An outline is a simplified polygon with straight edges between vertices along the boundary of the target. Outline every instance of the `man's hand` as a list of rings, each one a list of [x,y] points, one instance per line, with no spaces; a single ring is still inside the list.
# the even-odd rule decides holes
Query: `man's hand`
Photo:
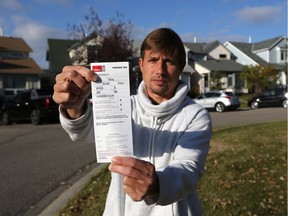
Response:
[[[74,119],[79,117],[83,114],[84,110],[85,101],[91,92],[91,81],[96,81],[98,77],[94,72],[87,68],[83,66],[65,66],[60,74],[56,75],[56,82],[54,88],[53,100],[67,110],[68,117]]]
[[[124,191],[135,201],[139,201],[143,200],[147,196],[158,196],[159,192],[159,183],[157,175],[155,171],[154,165],[146,161],[141,160],[129,157],[121,157],[117,156],[112,158],[112,162],[109,167],[110,171],[124,175]]]

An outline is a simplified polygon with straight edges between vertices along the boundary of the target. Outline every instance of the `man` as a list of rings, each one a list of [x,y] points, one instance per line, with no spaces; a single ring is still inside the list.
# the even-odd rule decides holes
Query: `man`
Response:
[[[204,165],[208,151],[212,130],[210,117],[207,111],[192,100],[187,95],[188,89],[186,84],[178,79],[185,65],[186,59],[186,53],[181,39],[173,30],[166,28],[161,28],[153,31],[145,38],[141,47],[141,55],[139,59],[139,64],[142,74],[143,80],[139,87],[137,95],[131,96],[133,139],[134,157],[126,157],[114,156],[109,166],[112,176],[104,213],[107,216],[153,216],[168,216],[173,215],[181,216],[202,215],[201,204],[197,196],[196,189],[197,184],[204,171]],[[57,75],[53,98],[60,106],[60,119],[62,126],[68,133],[72,140],[79,140],[94,141],[93,121],[91,107],[87,106],[86,98],[91,93],[90,86],[91,81],[96,81],[98,76],[85,67],[75,66],[63,67],[63,72]]]

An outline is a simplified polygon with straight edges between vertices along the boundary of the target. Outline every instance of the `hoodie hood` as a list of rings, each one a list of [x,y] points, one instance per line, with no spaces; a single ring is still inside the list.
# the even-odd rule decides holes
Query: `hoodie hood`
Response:
[[[176,112],[179,108],[181,103],[186,99],[188,91],[188,87],[187,86],[183,81],[179,81],[178,85],[177,85],[175,93],[173,97],[172,98],[157,105],[153,104],[146,94],[146,87],[144,81],[142,81],[139,86],[138,91],[139,101],[141,105],[142,109],[142,112],[145,112],[151,119],[151,116],[155,117],[155,118],[164,120],[164,119],[168,118]]]

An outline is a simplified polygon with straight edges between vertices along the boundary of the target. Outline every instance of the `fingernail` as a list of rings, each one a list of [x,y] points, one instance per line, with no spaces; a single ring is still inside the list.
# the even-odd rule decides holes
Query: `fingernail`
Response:
[[[112,156],[111,161],[111,163],[113,163],[117,161],[114,156],[113,158]]]
[[[94,72],[92,79],[94,82],[98,79],[98,75],[95,73]]]
[[[111,161],[112,163],[116,163],[118,161],[118,157],[117,156],[113,156],[115,157],[112,157]]]

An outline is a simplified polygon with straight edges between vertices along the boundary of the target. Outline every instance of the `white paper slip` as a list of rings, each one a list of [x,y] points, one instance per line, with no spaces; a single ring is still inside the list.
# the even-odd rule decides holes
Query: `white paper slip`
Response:
[[[97,81],[92,83],[91,87],[92,89],[92,99],[94,127],[96,152],[97,163],[110,163],[113,156],[133,156],[133,150],[132,127],[131,116],[130,93],[129,68],[129,62],[105,62],[103,63],[91,63],[91,70],[95,72],[99,77]]]

